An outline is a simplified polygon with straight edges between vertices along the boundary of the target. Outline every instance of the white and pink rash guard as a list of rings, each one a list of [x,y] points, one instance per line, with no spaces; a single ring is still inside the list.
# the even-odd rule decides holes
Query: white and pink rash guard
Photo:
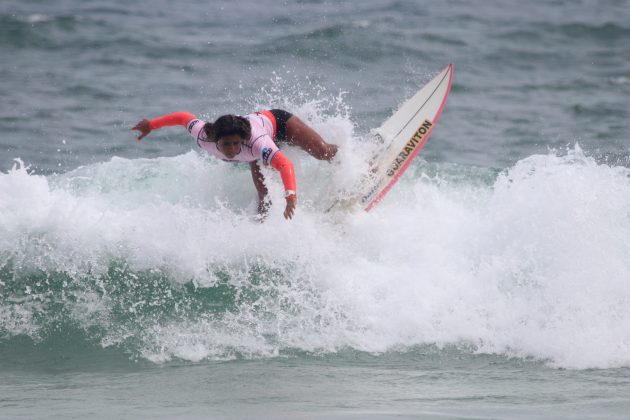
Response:
[[[249,114],[244,117],[250,122],[251,130],[251,137],[241,142],[241,150],[233,159],[228,159],[218,148],[216,142],[208,141],[205,133],[203,129],[205,122],[198,119],[191,120],[187,123],[186,128],[193,138],[197,141],[198,145],[212,155],[225,161],[232,162],[251,162],[261,160],[265,164],[269,166],[279,149],[273,140],[274,133],[272,124],[266,116],[257,114]]]
[[[222,160],[229,162],[254,162],[260,160],[266,165],[270,165],[280,172],[287,195],[296,194],[296,183],[293,165],[279,149],[273,140],[275,127],[271,120],[263,113],[248,114],[244,117],[249,121],[251,128],[251,137],[242,141],[240,152],[230,160],[218,149],[216,141],[209,141],[203,129],[205,122],[188,112],[176,112],[149,120],[151,130],[167,126],[180,125],[184,126],[192,137],[196,140],[198,145],[210,154]]]

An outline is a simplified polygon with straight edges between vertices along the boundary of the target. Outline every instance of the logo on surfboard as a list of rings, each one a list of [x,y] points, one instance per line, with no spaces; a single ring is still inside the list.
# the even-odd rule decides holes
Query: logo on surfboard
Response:
[[[423,139],[430,131],[433,125],[433,123],[426,118],[421,125],[411,138],[405,145],[403,149],[399,154],[391,165],[385,173],[390,177],[394,176],[401,166],[405,161],[413,152],[419,144],[421,144]]]
[[[401,152],[396,157],[389,167],[385,172],[387,176],[392,177],[399,171],[403,164],[409,157],[413,155],[415,150],[419,147],[430,132],[434,124],[426,118],[410,139],[404,146]],[[361,203],[365,204],[372,200],[374,195],[379,192],[386,179],[387,178],[382,178],[370,188],[368,192],[361,197]]]

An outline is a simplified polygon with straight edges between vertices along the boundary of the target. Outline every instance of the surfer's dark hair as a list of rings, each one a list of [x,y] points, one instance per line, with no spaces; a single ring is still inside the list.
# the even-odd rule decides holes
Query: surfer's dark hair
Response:
[[[240,136],[243,139],[249,139],[251,135],[251,126],[248,120],[243,117],[229,114],[221,116],[213,123],[206,123],[203,128],[208,140],[215,142],[219,140],[220,138],[236,134]]]

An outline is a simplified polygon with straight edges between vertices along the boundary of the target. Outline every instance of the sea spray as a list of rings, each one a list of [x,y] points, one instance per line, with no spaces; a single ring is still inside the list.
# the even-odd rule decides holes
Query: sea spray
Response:
[[[457,346],[464,350],[543,359],[555,366],[577,368],[628,366],[630,247],[630,180],[628,168],[598,164],[577,147],[566,152],[530,156],[504,172],[418,161],[375,212],[332,216],[322,213],[317,198],[336,193],[332,183],[322,184],[319,177],[301,178],[301,206],[294,221],[285,222],[276,203],[264,224],[254,220],[255,200],[247,169],[218,162],[194,152],[170,158],[128,160],[118,158],[47,178],[31,174],[20,164],[0,175],[1,233],[0,333],[4,342],[23,335],[40,342],[64,333],[101,346],[116,346],[133,355],[157,362],[178,358],[188,360],[270,357],[295,350],[330,354],[344,347],[373,353],[422,345]],[[295,152],[304,172],[345,171],[345,167],[311,160]],[[274,201],[281,203],[279,180],[269,179]]]

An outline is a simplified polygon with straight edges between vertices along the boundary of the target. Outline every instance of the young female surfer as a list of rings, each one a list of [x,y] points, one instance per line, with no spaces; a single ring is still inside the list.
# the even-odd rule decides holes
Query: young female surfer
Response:
[[[259,166],[259,162],[271,166],[280,172],[285,191],[286,207],[283,214],[286,219],[292,219],[297,203],[296,183],[293,165],[279,149],[276,143],[284,142],[301,147],[316,159],[330,161],[335,155],[338,149],[336,145],[326,143],[315,131],[295,116],[285,110],[273,109],[243,116],[223,115],[213,123],[201,121],[193,114],[186,112],[178,112],[151,119],[142,119],[132,129],[141,132],[136,140],[141,140],[153,130],[168,126],[180,125],[185,127],[191,136],[195,138],[199,146],[215,157],[230,162],[249,162],[254,184],[257,190],[259,199],[258,210],[261,215],[265,215],[270,204],[265,200],[268,192],[264,182],[264,178]]]

